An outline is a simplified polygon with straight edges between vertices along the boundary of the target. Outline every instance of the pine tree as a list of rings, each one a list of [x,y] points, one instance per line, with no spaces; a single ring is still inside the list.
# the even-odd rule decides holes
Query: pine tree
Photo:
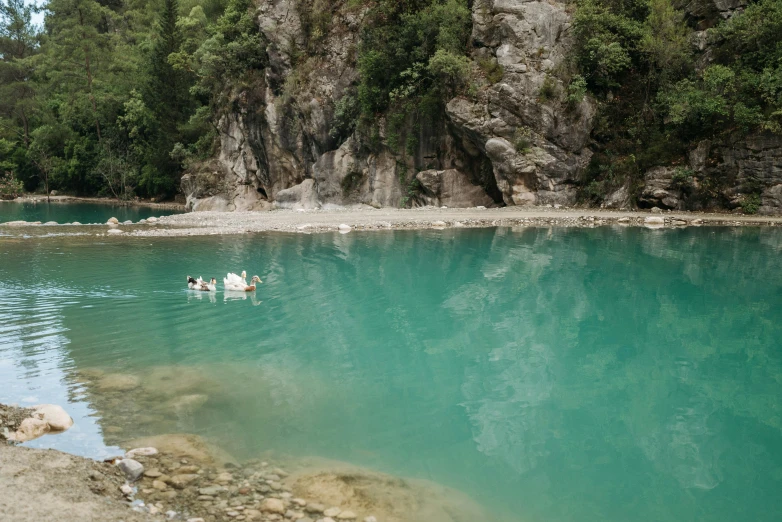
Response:
[[[4,130],[12,132],[14,139],[21,138],[26,148],[30,144],[30,121],[35,92],[31,78],[33,70],[32,59],[37,50],[37,29],[32,23],[32,16],[38,9],[33,5],[25,5],[25,0],[0,0],[0,115],[9,122],[3,125]]]

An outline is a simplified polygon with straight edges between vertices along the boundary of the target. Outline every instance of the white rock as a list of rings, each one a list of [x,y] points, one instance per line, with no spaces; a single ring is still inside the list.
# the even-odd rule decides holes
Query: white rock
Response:
[[[152,447],[144,447],[142,448],[136,448],[132,449],[125,453],[124,457],[130,459],[131,459],[137,456],[150,456],[155,455],[159,452],[156,448]]]
[[[36,439],[49,432],[49,426],[47,422],[37,418],[27,418],[22,421],[17,431],[9,436],[9,440],[17,442],[24,442]]]
[[[117,465],[122,471],[125,475],[128,480],[132,482],[138,480],[144,472],[144,468],[142,464],[132,459],[125,458],[119,461]]]
[[[133,224],[132,220],[127,220],[122,223],[124,225],[131,225]]]
[[[627,223],[631,220],[627,217],[621,217],[616,221],[619,223]]]
[[[341,512],[342,511],[340,508],[336,507],[332,507],[327,509],[322,513],[327,517],[334,517],[338,516]]]
[[[369,517],[365,517],[363,522],[377,522],[377,518],[374,516],[367,516]]]
[[[158,218],[156,217],[150,217],[145,220],[149,223],[154,223],[158,221]]]
[[[644,223],[648,225],[663,225],[665,220],[661,217],[651,216],[644,219]]]
[[[114,235],[120,235],[125,233],[121,230],[117,229],[110,229],[106,232],[109,234]]]
[[[447,226],[447,223],[443,221],[434,221],[433,223],[432,221],[432,226],[438,228],[443,228]]]
[[[481,206],[474,207],[478,210],[486,210],[486,207],[481,205]]]
[[[63,408],[59,406],[50,404],[44,404],[32,407],[34,408],[36,417],[44,421],[48,424],[51,431],[61,432],[69,429],[74,424],[73,420]]]
[[[349,510],[344,510],[346,511],[343,511],[338,515],[336,517],[337,520],[355,520],[358,516],[353,512]]]
[[[119,223],[119,221],[116,217],[112,217],[105,223],[110,224],[115,224],[115,225]]]
[[[260,508],[262,512],[284,514],[286,510],[283,501],[279,499],[275,498],[267,498],[262,501]]]
[[[353,228],[348,225],[343,223],[338,226],[338,229],[341,231],[349,231]]]
[[[130,485],[126,484],[123,484],[120,488],[121,492],[126,496],[131,496],[133,493],[133,489]]]
[[[307,230],[312,228],[312,225],[310,224],[304,224],[297,226],[297,229],[300,230]]]

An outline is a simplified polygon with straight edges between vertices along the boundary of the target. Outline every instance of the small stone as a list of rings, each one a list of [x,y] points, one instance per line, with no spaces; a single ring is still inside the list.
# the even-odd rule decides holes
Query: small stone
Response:
[[[274,490],[278,490],[282,489],[282,485],[281,483],[272,481],[272,482],[269,483],[269,486]]]
[[[321,518],[320,522],[334,522],[336,521],[332,518],[330,517],[326,517],[322,519]]]
[[[114,235],[118,235],[123,234],[125,233],[121,230],[117,229],[110,229],[106,232],[109,234]]]
[[[122,484],[124,485],[120,486],[120,491],[126,496],[131,496],[133,493],[133,489],[130,485],[126,484]]]
[[[223,472],[218,475],[215,480],[218,482],[223,482],[227,483],[233,481],[233,477],[230,473],[226,472]]]
[[[443,228],[447,226],[447,223],[443,221],[434,221],[431,226],[439,228]]]
[[[200,518],[189,518],[185,521],[188,522],[205,522],[205,520],[204,519],[199,517]]]
[[[152,484],[152,487],[158,490],[163,491],[167,490],[168,486],[163,482],[159,480],[154,480]]]
[[[138,456],[146,457],[151,456],[158,454],[158,449],[151,447],[146,447],[142,448],[138,448],[132,449],[125,453],[125,458],[134,458]]]
[[[625,216],[626,217],[621,217],[617,219],[617,222],[620,223],[628,223],[630,220],[630,218]]]
[[[158,218],[154,217],[149,217],[148,219],[147,217],[147,222],[150,223],[154,223],[158,221]]]
[[[178,474],[173,477],[170,482],[173,486],[179,489],[183,489],[186,485],[198,479],[200,475],[194,474]]]
[[[172,510],[170,510],[165,513],[165,514],[168,519],[172,519],[176,517],[177,516],[177,512]]]
[[[196,498],[200,501],[210,501],[214,500],[214,497],[209,495],[200,495]]]
[[[305,510],[308,512],[313,513],[323,513],[325,509],[325,506],[319,503],[308,503],[306,506]]]
[[[197,491],[202,495],[206,495],[215,496],[227,490],[221,486],[210,486],[208,487],[201,488]]]
[[[125,475],[128,480],[132,482],[138,480],[144,472],[144,468],[142,464],[132,459],[122,459],[117,464],[120,469]]]
[[[110,224],[115,224],[115,225],[119,223],[119,221],[116,217],[112,217],[105,223]]]
[[[665,220],[661,217],[657,217],[652,216],[644,218],[644,223],[648,225],[663,225]]]
[[[251,491],[249,487],[241,487],[243,488],[239,488],[238,493],[241,495],[246,495],[250,493],[250,491]]]
[[[186,466],[182,466],[175,471],[176,474],[193,474],[197,473],[200,469],[198,466],[192,465],[188,465]]]
[[[244,511],[244,513],[248,519],[252,520],[254,519],[258,519],[262,517],[262,515],[261,511],[254,509],[248,509]]]
[[[340,508],[336,507],[332,507],[327,509],[322,513],[327,517],[334,517],[338,516],[341,512],[342,511]]]
[[[348,225],[343,223],[338,226],[338,229],[341,231],[348,231],[352,230],[352,227]]]
[[[337,520],[353,520],[357,518],[357,515],[353,512],[349,510],[345,510],[338,515],[336,517]]]
[[[660,208],[656,207],[652,207],[651,209],[651,213],[653,213],[657,214],[662,213],[662,210]]]
[[[151,469],[153,470],[147,470],[144,472],[144,476],[150,478],[158,478],[162,476],[163,475],[160,471],[156,469]]]
[[[133,224],[132,220],[127,220],[122,223],[124,225],[131,225]]]
[[[148,508],[151,515],[154,515],[158,513],[159,511],[159,510],[156,506],[152,505],[151,504]]]
[[[267,498],[262,501],[260,507],[260,511],[268,513],[274,513],[281,514],[285,513],[285,508],[282,500],[274,498]]]
[[[292,501],[295,504],[301,507],[307,506],[305,505],[307,504],[306,500],[299,498],[293,498]]]
[[[481,205],[482,206],[476,206],[475,208],[478,210],[486,210],[486,207]]]
[[[703,220],[701,219],[695,219],[691,221],[691,224],[694,225],[698,226],[703,224]]]
[[[228,511],[227,510],[226,515],[230,517],[235,517],[239,516],[239,512],[233,511]]]
[[[374,516],[367,516],[369,517],[365,517],[363,522],[377,522],[377,518]]]

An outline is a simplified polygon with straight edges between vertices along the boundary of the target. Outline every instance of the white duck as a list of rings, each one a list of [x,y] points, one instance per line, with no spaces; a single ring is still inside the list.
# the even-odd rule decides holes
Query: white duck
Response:
[[[215,278],[211,278],[210,282],[206,283],[205,281],[202,281],[199,290],[204,291],[210,292],[214,292],[216,291],[216,287],[217,281]]]
[[[246,273],[244,270],[240,276],[233,273],[229,273],[226,278],[224,278],[225,291],[233,291],[250,292],[256,290],[256,287],[255,283],[263,283],[257,275],[253,277],[249,286],[246,280]]]

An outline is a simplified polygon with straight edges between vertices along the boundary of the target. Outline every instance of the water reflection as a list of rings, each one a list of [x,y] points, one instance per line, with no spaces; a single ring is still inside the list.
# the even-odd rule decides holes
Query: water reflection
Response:
[[[309,235],[164,240],[98,245],[52,239],[0,249],[0,300],[14,309],[0,308],[0,377],[16,384],[0,400],[30,398],[41,378],[59,371],[60,392],[95,418],[108,444],[140,436],[183,431],[211,437],[237,456],[253,456],[266,449],[345,460],[398,474],[424,477],[464,490],[514,520],[768,520],[782,513],[782,416],[778,399],[782,390],[782,310],[777,304],[782,279],[779,231],[710,229],[656,231],[616,227],[589,230],[511,229]],[[191,272],[215,273],[225,267],[255,264],[264,284],[254,293],[187,292],[183,300],[180,261],[185,256]],[[58,299],[39,291],[57,287]]]

